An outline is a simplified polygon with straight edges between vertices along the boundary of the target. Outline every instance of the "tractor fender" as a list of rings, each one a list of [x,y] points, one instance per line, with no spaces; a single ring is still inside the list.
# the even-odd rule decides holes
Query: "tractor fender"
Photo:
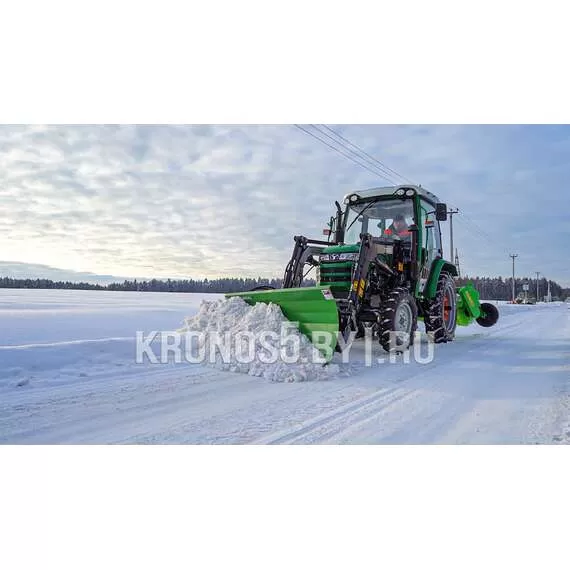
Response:
[[[442,271],[444,271],[454,276],[458,275],[455,265],[441,258],[438,258],[433,261],[430,268],[429,276],[424,288],[423,294],[426,299],[434,299],[436,292],[437,284]]]

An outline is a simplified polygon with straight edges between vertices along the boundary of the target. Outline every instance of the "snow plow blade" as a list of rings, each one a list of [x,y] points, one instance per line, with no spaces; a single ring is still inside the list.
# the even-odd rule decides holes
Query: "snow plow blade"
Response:
[[[249,304],[264,303],[278,305],[286,318],[297,325],[299,329],[320,351],[328,363],[332,359],[337,343],[337,337],[339,329],[339,321],[337,305],[328,287],[317,286],[315,287],[258,290],[239,293],[228,293],[225,297],[240,297]]]

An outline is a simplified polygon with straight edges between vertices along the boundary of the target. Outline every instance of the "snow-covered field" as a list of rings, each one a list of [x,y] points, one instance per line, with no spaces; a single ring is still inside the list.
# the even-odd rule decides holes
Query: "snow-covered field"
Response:
[[[416,443],[570,443],[570,304],[557,303],[529,306],[500,304],[500,323],[488,330],[475,325],[459,329],[455,343],[437,346],[432,362],[375,362],[368,367],[361,340],[353,347],[349,364],[335,360],[335,373],[308,382],[275,382],[263,376],[253,376],[190,363],[136,364],[135,331],[178,330],[186,318],[197,314],[202,299],[217,300],[221,295],[78,291],[0,290],[0,443]],[[387,357],[377,346],[375,357]]]

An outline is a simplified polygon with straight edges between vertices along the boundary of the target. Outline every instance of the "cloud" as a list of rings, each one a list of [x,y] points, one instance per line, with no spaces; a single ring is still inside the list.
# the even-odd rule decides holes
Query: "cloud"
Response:
[[[10,261],[45,264],[75,271],[134,276],[179,277],[205,277],[245,275],[280,276],[291,252],[295,233],[320,237],[323,225],[334,211],[333,203],[350,190],[388,184],[384,179],[360,167],[290,125],[88,126],[0,126],[0,185],[2,257]],[[511,249],[519,253],[517,265],[526,275],[538,270],[550,277],[570,284],[570,269],[563,264],[568,236],[567,212],[570,205],[564,185],[570,173],[566,159],[570,145],[570,130],[565,127],[538,126],[430,125],[338,125],[333,128],[396,171],[432,190],[451,206],[462,209],[454,219],[455,241],[464,268],[473,274],[509,275]]]

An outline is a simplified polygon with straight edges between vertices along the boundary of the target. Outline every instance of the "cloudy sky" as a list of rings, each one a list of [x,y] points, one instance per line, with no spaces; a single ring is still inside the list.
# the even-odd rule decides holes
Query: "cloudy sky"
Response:
[[[34,264],[33,274],[43,273],[40,264],[67,271],[129,277],[281,276],[293,246],[292,236],[299,233],[319,238],[337,200],[351,190],[390,184],[387,180],[360,167],[292,125],[266,125],[126,126],[0,126],[0,273],[7,274]],[[535,271],[570,286],[570,263],[567,249],[570,241],[570,126],[403,125],[330,125],[335,130],[395,171],[432,191],[461,213],[454,217],[455,239],[463,272],[473,275],[511,275],[510,252],[517,253],[517,275],[533,275]]]

